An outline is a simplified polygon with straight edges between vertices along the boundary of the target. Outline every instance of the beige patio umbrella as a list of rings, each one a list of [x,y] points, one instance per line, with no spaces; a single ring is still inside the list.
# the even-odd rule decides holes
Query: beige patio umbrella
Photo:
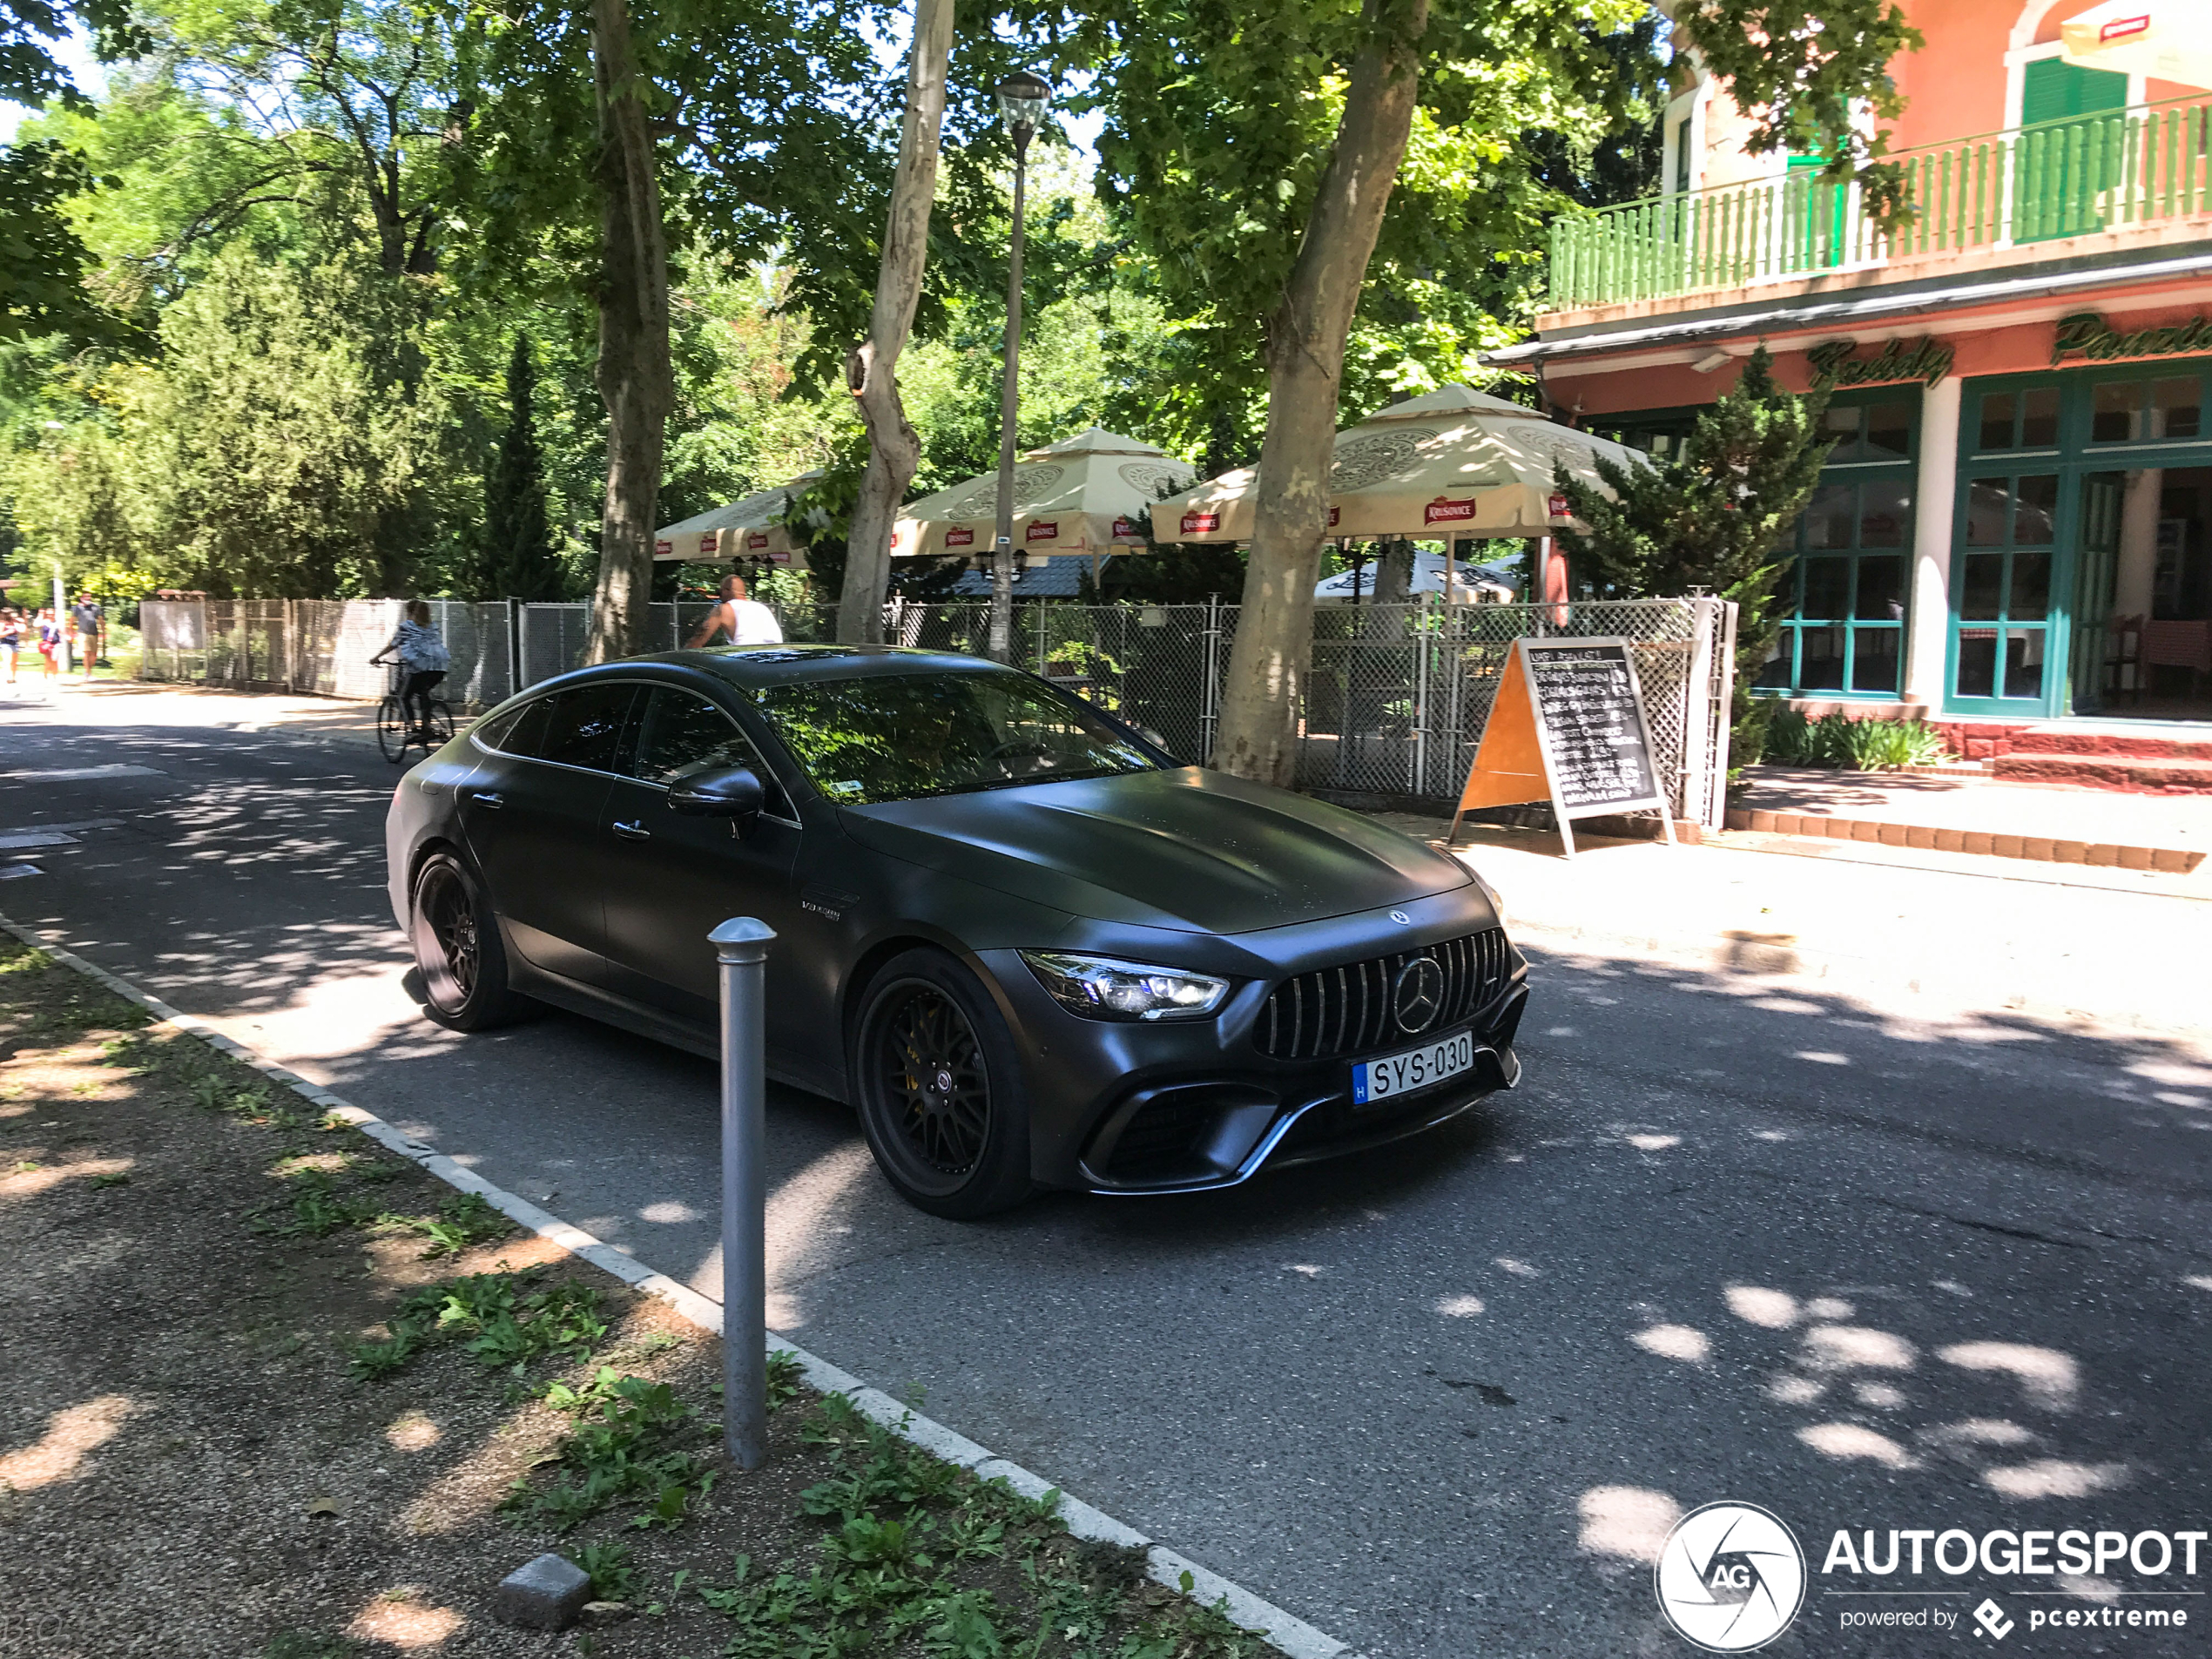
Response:
[[[2060,30],[2064,60],[2081,67],[2137,74],[2202,88],[2212,88],[2212,8],[2202,0],[2107,0],[2061,23]]]
[[[1012,535],[1015,550],[1034,556],[1058,553],[1107,554],[1143,545],[1136,519],[1146,508],[1157,506],[1160,485],[1180,489],[1194,479],[1195,470],[1152,445],[1096,428],[1023,455],[1015,467]],[[892,550],[894,556],[988,554],[996,536],[998,481],[995,471],[970,479],[905,506],[894,526]]]
[[[799,569],[806,568],[803,549],[792,537],[784,523],[793,497],[822,475],[820,469],[810,469],[782,485],[760,491],[657,530],[655,560],[705,562],[756,558]]]
[[[1603,489],[1593,462],[1600,455],[1626,468],[1649,464],[1642,455],[1617,443],[1550,422],[1530,409],[1457,384],[1372,414],[1335,438],[1328,535],[1347,538],[1447,539],[1541,536],[1571,522],[1554,486],[1554,464],[1564,463],[1572,476]],[[1154,510],[1157,539],[1218,543],[1249,540],[1255,518],[1256,470],[1247,468],[1228,473],[1158,504]]]

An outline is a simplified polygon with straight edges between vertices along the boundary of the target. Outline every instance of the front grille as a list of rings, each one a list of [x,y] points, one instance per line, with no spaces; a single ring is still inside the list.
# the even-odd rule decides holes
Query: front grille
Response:
[[[1367,961],[1315,970],[1285,981],[1272,990],[1256,1025],[1256,1042],[1263,1054],[1276,1059],[1312,1060],[1350,1055],[1453,1028],[1503,991],[1511,972],[1510,948],[1502,927],[1484,932]],[[1433,956],[1443,971],[1445,986],[1440,1011],[1420,1033],[1402,1030],[1393,1009],[1393,989],[1404,965],[1421,955]]]

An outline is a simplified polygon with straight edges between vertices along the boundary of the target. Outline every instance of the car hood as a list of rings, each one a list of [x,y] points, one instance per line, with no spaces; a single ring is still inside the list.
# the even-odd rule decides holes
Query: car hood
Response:
[[[842,809],[845,831],[867,846],[965,880],[1093,920],[1191,932],[1237,934],[1376,908],[1465,885],[1471,878],[1457,860],[1358,814],[1282,790],[1194,767],[1096,779],[1074,780]]]

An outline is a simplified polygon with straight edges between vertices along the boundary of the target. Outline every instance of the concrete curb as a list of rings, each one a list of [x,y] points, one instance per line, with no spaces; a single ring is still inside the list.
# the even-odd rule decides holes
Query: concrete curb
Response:
[[[1730,830],[1862,842],[1900,847],[2006,859],[2168,873],[2192,873],[2207,855],[2202,851],[2102,843],[1912,825],[1887,820],[1858,819],[1821,813],[1731,808],[1726,813],[1725,827]]]
[[[1237,1624],[1264,1635],[1290,1659],[1362,1659],[1345,1643],[1077,1499],[1047,1480],[907,1407],[852,1374],[769,1332],[767,1347],[792,1354],[809,1386],[822,1393],[845,1394],[862,1414],[942,1460],[973,1470],[984,1480],[1001,1479],[1032,1500],[1056,1493],[1058,1512],[1074,1536],[1147,1550],[1147,1573],[1157,1583],[1186,1592],[1206,1605],[1220,1604]],[[0,914],[0,928],[156,1015],[158,1022],[202,1042],[243,1062],[459,1190],[476,1194],[509,1219],[637,1290],[663,1301],[683,1318],[718,1337],[722,1334],[722,1305],[522,1197],[500,1188],[342,1097],[258,1055],[233,1039]]]

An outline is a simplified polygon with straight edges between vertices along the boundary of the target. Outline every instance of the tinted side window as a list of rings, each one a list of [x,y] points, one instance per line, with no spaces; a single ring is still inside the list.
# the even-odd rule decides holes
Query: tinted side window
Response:
[[[518,752],[514,739],[525,719],[533,716],[542,724],[544,712],[539,702],[516,705],[486,717],[473,728],[472,736],[486,748],[509,753]]]
[[[510,756],[536,757],[543,745],[553,698],[542,697],[492,717],[478,728],[475,734],[483,745]]]
[[[542,739],[534,747],[535,757],[568,765],[607,772],[614,771],[621,749],[624,724],[637,688],[631,683],[614,683],[583,686],[557,693],[548,700],[551,706]]]
[[[648,782],[666,785],[686,771],[703,765],[759,765],[753,747],[729,717],[698,696],[661,687],[652,692],[642,723],[633,774]]]
[[[647,782],[668,786],[687,772],[711,766],[744,765],[752,768],[760,778],[767,792],[766,811],[789,816],[790,809],[772,772],[761,760],[754,745],[726,713],[694,694],[664,687],[653,690],[644,711],[631,773]]]

